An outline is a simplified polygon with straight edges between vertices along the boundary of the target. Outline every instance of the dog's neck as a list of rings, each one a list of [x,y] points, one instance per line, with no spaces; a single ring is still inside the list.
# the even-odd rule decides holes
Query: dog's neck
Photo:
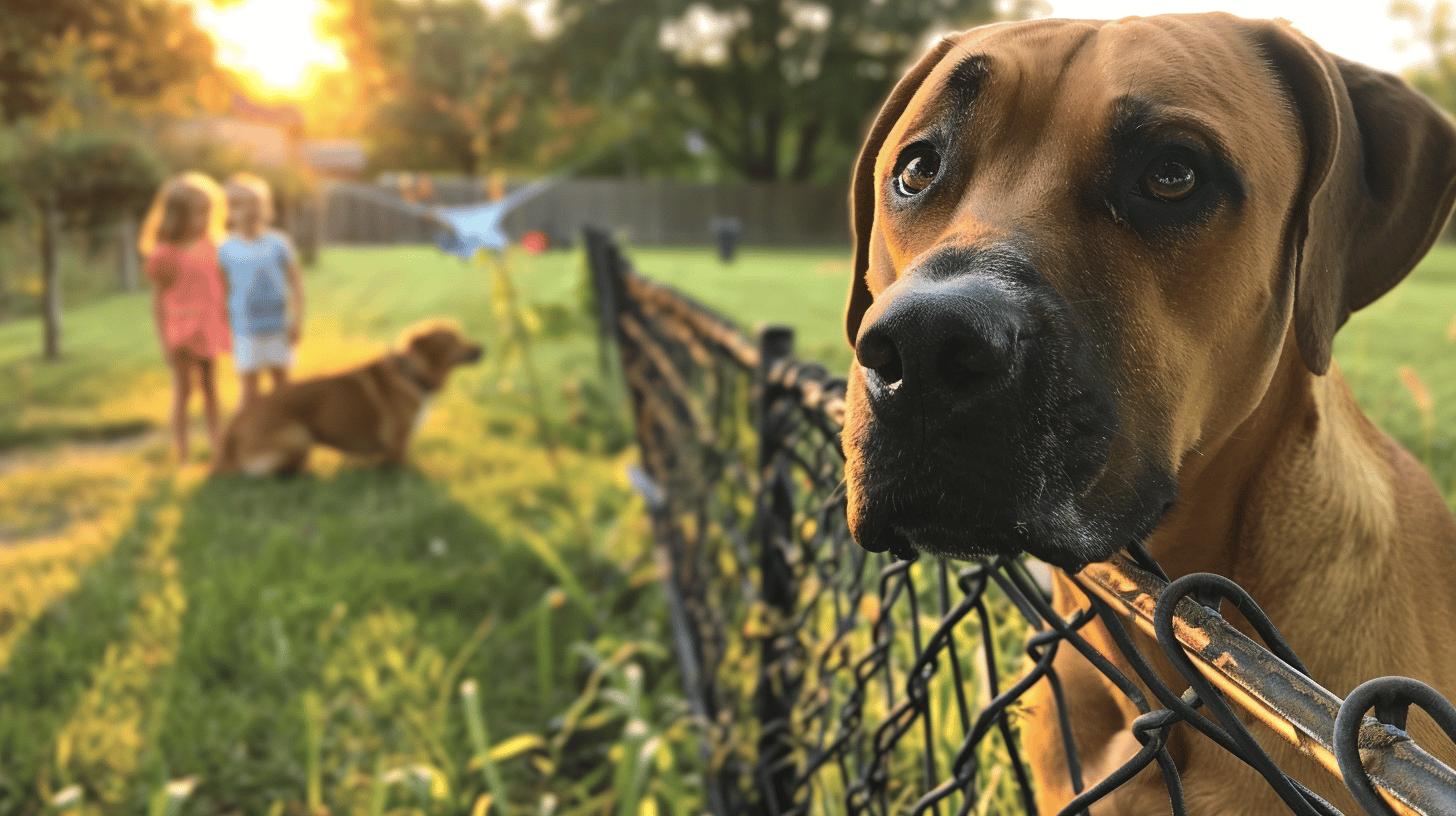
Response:
[[[1322,376],[1311,375],[1296,357],[1293,365],[1282,365],[1266,398],[1229,436],[1181,474],[1179,503],[1148,541],[1150,552],[1173,577],[1203,570],[1228,576],[1243,586],[1263,608],[1321,683],[1340,695],[1374,675],[1399,674],[1437,679],[1450,674],[1439,659],[1447,633],[1439,622],[1456,619],[1456,557],[1456,525],[1438,489],[1420,464],[1364,417],[1337,368]],[[1393,653],[1381,645],[1396,632],[1414,639]]]
[[[1295,352],[1285,354],[1261,403],[1230,433],[1188,459],[1181,472],[1179,502],[1148,540],[1149,552],[1174,576],[1197,571],[1214,571],[1246,584],[1273,585],[1323,574],[1360,575],[1393,547],[1397,524],[1389,442],[1363,415],[1336,367],[1324,376],[1311,375]]]
[[[398,372],[424,395],[428,395],[434,392],[434,384],[427,379],[424,374],[408,355],[403,353],[393,355],[393,361]]]

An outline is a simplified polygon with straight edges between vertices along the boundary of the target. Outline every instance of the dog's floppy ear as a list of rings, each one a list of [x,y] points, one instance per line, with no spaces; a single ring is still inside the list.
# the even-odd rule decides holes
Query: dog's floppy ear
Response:
[[[1442,112],[1397,77],[1328,54],[1285,23],[1259,23],[1254,36],[1285,83],[1303,131],[1306,148],[1304,180],[1285,228],[1286,258],[1295,281],[1295,331],[1302,357],[1310,371],[1324,375],[1330,364],[1334,335],[1352,313],[1377,299],[1407,275],[1435,241],[1450,212],[1456,187],[1456,129]]]
[[[956,44],[952,37],[945,37],[929,50],[897,83],[882,106],[871,127],[855,163],[850,192],[851,235],[854,246],[853,269],[846,314],[846,327],[849,344],[854,345],[862,317],[871,304],[872,297],[866,278],[869,261],[869,247],[874,218],[877,182],[875,167],[880,148],[898,119],[931,71]]]

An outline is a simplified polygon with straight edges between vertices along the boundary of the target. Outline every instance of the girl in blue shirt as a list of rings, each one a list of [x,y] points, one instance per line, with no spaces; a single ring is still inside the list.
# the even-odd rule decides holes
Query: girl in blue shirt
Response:
[[[273,217],[272,194],[266,181],[248,173],[235,174],[226,185],[230,234],[217,251],[228,289],[228,313],[232,330],[235,365],[241,377],[243,405],[259,396],[262,371],[270,372],[274,390],[286,384],[303,317],[304,298],[301,275],[291,243],[285,233],[269,228]]]

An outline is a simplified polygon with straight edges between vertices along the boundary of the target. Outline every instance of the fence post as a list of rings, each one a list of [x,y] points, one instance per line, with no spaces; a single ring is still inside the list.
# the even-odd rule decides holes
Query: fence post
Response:
[[[617,334],[617,298],[623,260],[615,244],[604,230],[588,225],[582,231],[597,321],[599,367],[604,375],[610,370],[609,353]]]
[[[793,634],[786,624],[793,619],[797,590],[795,576],[782,548],[792,536],[793,496],[783,452],[781,409],[776,405],[782,394],[770,377],[775,367],[793,354],[794,330],[784,326],[767,326],[759,334],[760,365],[755,375],[758,409],[760,495],[757,510],[759,560],[762,600],[767,609],[767,629],[760,646],[760,674],[754,702],[756,718],[761,727],[756,768],[760,790],[759,810],[770,816],[783,813],[796,804],[792,801],[796,770],[792,761],[791,717],[800,679],[791,646]]]

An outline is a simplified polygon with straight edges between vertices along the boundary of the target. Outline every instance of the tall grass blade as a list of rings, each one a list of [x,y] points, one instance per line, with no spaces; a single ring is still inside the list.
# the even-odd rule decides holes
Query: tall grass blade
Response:
[[[478,685],[475,680],[467,679],[461,683],[460,692],[468,732],[475,760],[479,762],[483,779],[500,816],[508,816],[508,798],[505,784],[491,755],[491,747],[486,722],[480,702]]]

